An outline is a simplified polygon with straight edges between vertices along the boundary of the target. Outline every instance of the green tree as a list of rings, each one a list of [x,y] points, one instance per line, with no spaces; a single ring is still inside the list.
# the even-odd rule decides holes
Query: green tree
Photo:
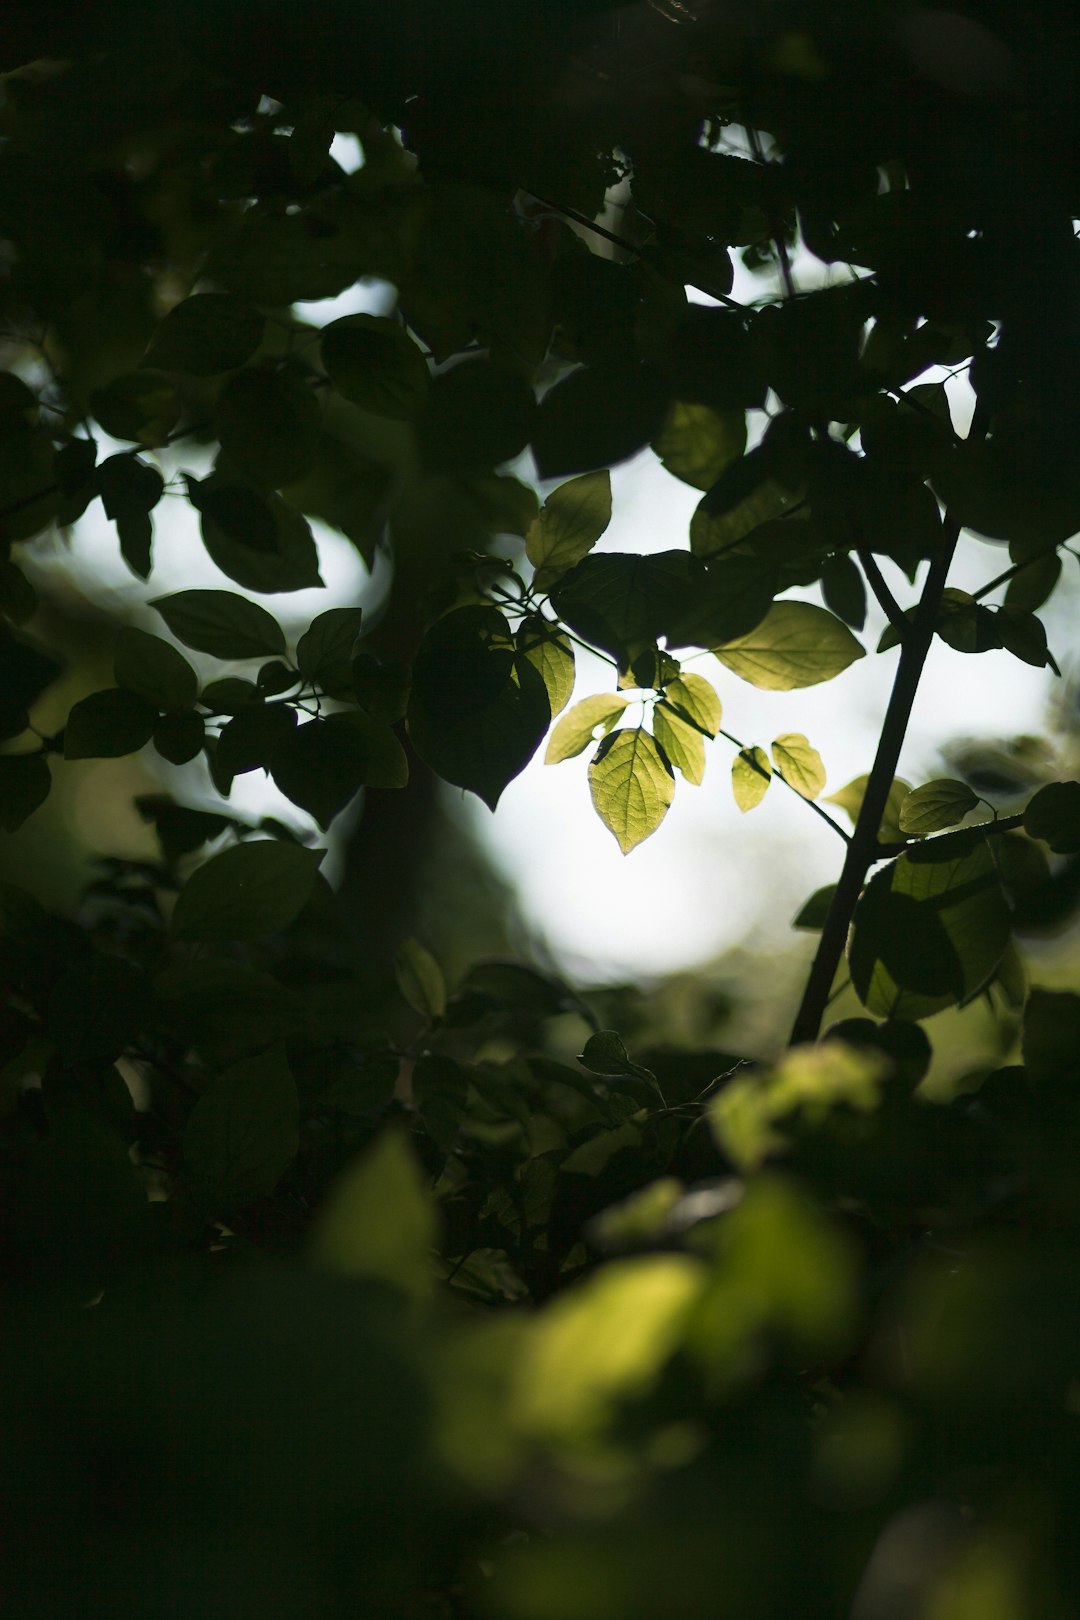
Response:
[[[1080,520],[1074,357],[1079,323],[1074,20],[1058,6],[797,4],[754,10],[658,3],[442,8],[178,6],[16,26],[2,50],[0,474],[1,823],[9,834],[34,818],[69,762],[140,755],[205,769],[217,809],[141,795],[160,858],[109,863],[77,920],[53,913],[24,885],[0,891],[2,1258],[14,1325],[5,1354],[12,1588],[24,1614],[474,1615],[506,1620],[885,1614],[897,1558],[921,1614],[1065,1615],[1080,1591],[1070,1516],[1080,1493],[1076,1444],[1080,996],[1027,988],[1016,936],[1045,916],[1056,870],[1080,853],[1080,784],[1040,771],[1008,814],[962,774],[909,788],[895,773],[931,643],[1056,669],[1040,619]],[[653,833],[720,743],[743,811],[780,779],[845,843],[836,885],[810,898],[797,923],[820,934],[787,1057],[768,1071],[722,1051],[631,1050],[585,995],[529,964],[482,959],[451,980],[423,942],[398,940],[390,1004],[364,992],[326,879],[321,838],[354,799],[407,793],[418,769],[496,804],[539,748],[553,765],[587,752],[591,802],[625,853]],[[32,580],[39,538],[73,528],[98,498],[149,611],[114,632],[111,682],[46,724],[59,671]],[[875,655],[897,660],[875,757],[826,809],[820,752],[783,722],[783,692],[840,677],[861,658],[868,591],[890,621]],[[610,468],[643,451],[701,494],[685,545],[646,556],[595,547],[612,522]],[[923,1021],[983,996],[1020,1032],[1022,1062],[969,1078],[945,1105],[917,1094],[932,1054]],[[328,606],[294,639],[264,601],[321,583],[311,518],[394,566],[384,607]],[[188,503],[228,588],[154,591],[154,515],[166,497]],[[261,769],[312,823],[307,836],[232,812],[234,779]],[[781,695],[768,748],[724,727],[728,675]],[[295,307],[336,297],[366,276],[394,285],[393,313],[307,322]],[[1008,548],[975,593],[948,585],[958,545]],[[572,701],[580,648],[609,661],[611,692]],[[967,372],[977,402],[971,425],[955,422],[940,371]],[[867,1014],[819,1032],[840,978],[849,978]],[[760,297],[733,299],[733,254],[762,277]],[[336,133],[355,135],[365,162],[349,174],[330,155]],[[823,268],[811,286],[791,269],[799,247]],[[547,498],[510,470],[528,450]]]

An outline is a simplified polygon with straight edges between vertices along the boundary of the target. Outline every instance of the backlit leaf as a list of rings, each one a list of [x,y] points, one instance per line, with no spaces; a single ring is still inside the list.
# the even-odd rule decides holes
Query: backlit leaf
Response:
[[[160,473],[134,456],[118,454],[108,458],[97,467],[95,475],[107,517],[116,523],[122,556],[137,577],[145,579],[151,571],[152,524],[149,516],[163,493],[164,483]]]
[[[683,481],[701,490],[709,490],[728,465],[743,455],[746,442],[745,414],[738,410],[718,412],[706,405],[678,402],[671,404],[667,419],[651,446],[667,471]]]
[[[427,392],[429,377],[428,365],[421,350],[401,323],[382,317],[360,314],[333,321],[321,331],[321,357],[335,389],[345,398],[365,410],[384,417],[404,420],[415,414]]]
[[[238,659],[284,654],[286,650],[284,634],[275,620],[265,609],[233,592],[198,589],[179,592],[150,602],[164,618],[171,633],[187,646],[223,659]]]
[[[550,595],[561,620],[584,639],[613,654],[624,667],[689,615],[707,587],[703,569],[686,552],[666,551],[643,556],[619,553],[600,553],[585,557],[556,583]]]
[[[254,939],[278,933],[294,920],[310,897],[324,852],[274,840],[259,840],[226,849],[195,870],[181,890],[170,922],[173,939],[189,941],[224,941]]]
[[[216,1211],[245,1206],[271,1193],[296,1154],[299,1144],[299,1099],[282,1044],[276,1044],[260,1054],[240,1060],[210,1084],[197,1101],[186,1126],[183,1140],[184,1158],[198,1201]]]
[[[641,727],[621,729],[603,740],[589,767],[590,789],[594,806],[625,855],[658,828],[673,800],[675,787],[673,774],[663,758],[653,738]]]
[[[917,844],[870,880],[855,910],[848,957],[852,982],[865,1007],[878,1016],[918,1020],[974,996],[992,976],[1010,939],[1010,916],[998,873],[985,836],[976,834]]]
[[[703,734],[666,703],[660,701],[653,710],[653,724],[655,738],[671,764],[677,768],[688,782],[698,785],[702,782],[705,770],[705,749]]]
[[[865,655],[865,650],[841,621],[824,609],[808,603],[783,600],[775,603],[755,630],[712,651],[717,659],[738,676],[761,689],[783,691],[810,686],[832,679]]]
[[[979,803],[978,797],[966,783],[950,779],[935,779],[908,794],[899,807],[899,827],[902,833],[909,836],[921,836],[957,826],[968,812]]]
[[[695,673],[686,672],[666,684],[665,695],[667,702],[689,720],[706,736],[714,737],[718,731],[722,717],[722,708],[720,699],[710,681]]]
[[[598,735],[606,735],[616,723],[631,699],[623,693],[599,694],[582,699],[569,710],[552,730],[545,756],[545,764],[554,764],[579,755]]]
[[[878,834],[880,840],[885,843],[903,842],[903,836],[899,824],[899,811],[901,805],[912,790],[909,783],[899,778],[894,778],[887,799]],[[828,796],[824,802],[835,804],[845,811],[854,825],[858,818],[869,780],[868,774],[853,780],[835,794]]]
[[[520,653],[540,674],[546,687],[552,718],[560,713],[565,707],[572,693],[575,679],[575,662],[572,644],[566,634],[538,614],[524,618],[515,633],[515,642]]]
[[[576,564],[592,549],[610,522],[612,507],[610,472],[604,469],[569,480],[550,493],[526,534],[526,554],[536,570],[535,586],[542,591],[560,574]]]
[[[160,372],[141,370],[119,377],[91,395],[90,404],[94,415],[106,433],[116,439],[134,441],[148,448],[164,446],[179,419],[180,404],[171,382]]]
[[[820,755],[809,743],[804,735],[796,733],[786,733],[776,738],[772,744],[773,763],[777,772],[786,782],[807,799],[815,799],[825,787],[826,775]]]
[[[809,931],[819,931],[823,928],[836,891],[836,884],[829,884],[815,891],[802,906],[792,922],[792,928]]]
[[[766,751],[757,745],[739,751],[732,763],[732,788],[737,807],[744,813],[756,807],[763,800],[773,776]]]
[[[344,607],[329,609],[316,616],[297,643],[296,662],[305,680],[317,684],[325,691],[333,695],[349,692],[352,685],[352,654],[360,629],[362,616],[359,608]]]

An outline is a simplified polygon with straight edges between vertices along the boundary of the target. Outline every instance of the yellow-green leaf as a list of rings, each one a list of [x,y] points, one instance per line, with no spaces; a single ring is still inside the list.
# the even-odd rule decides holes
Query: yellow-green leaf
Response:
[[[552,731],[545,756],[545,764],[555,764],[578,755],[593,741],[609,733],[631,699],[625,695],[618,694],[600,694],[580,700],[565,714]]]
[[[624,728],[603,741],[589,767],[590,788],[595,808],[625,855],[658,828],[674,797],[674,776],[661,754],[653,737],[642,728]]]
[[[956,826],[970,810],[978,804],[978,797],[966,783],[951,779],[935,779],[908,794],[899,807],[899,828],[903,834],[921,836]]]
[[[688,782],[698,786],[702,781],[705,769],[705,754],[704,739],[701,732],[665,703],[659,703],[654,710],[653,717],[654,735],[672,765],[678,768]]]
[[[419,1300],[429,1294],[433,1279],[432,1256],[438,1233],[437,1213],[426,1179],[406,1138],[394,1129],[382,1135],[368,1152],[348,1167],[333,1185],[316,1214],[312,1236],[312,1254],[317,1265],[346,1276],[381,1280]]]
[[[761,525],[779,518],[796,499],[771,480],[766,480],[743,500],[721,515],[712,514],[706,508],[705,502],[700,503],[691,520],[689,534],[691,552],[697,557],[703,559],[736,550],[742,540]]]
[[[899,825],[899,808],[911,791],[911,785],[903,779],[894,778],[886,803],[878,833],[879,839],[885,843],[902,842],[904,837]],[[854,825],[858,818],[869,779],[867,774],[854,779],[838,792],[826,798],[825,802],[835,804],[846,812]]]
[[[399,948],[395,957],[395,975],[399,989],[412,1008],[429,1020],[443,1017],[446,1001],[445,983],[441,969],[429,951],[414,938],[410,937]]]
[[[668,683],[665,694],[668,703],[678,711],[706,736],[714,737],[719,729],[722,716],[721,701],[711,683],[702,676],[691,673],[684,673],[678,678]]]
[[[865,650],[842,622],[826,610],[810,603],[785,600],[775,602],[757,629],[712,651],[722,664],[759,689],[781,691],[807,687],[832,679],[865,654]]]
[[[540,590],[584,557],[605,531],[610,521],[612,509],[610,472],[604,469],[574,478],[556,488],[547,499],[526,533],[526,553],[537,572],[535,582]]]
[[[575,661],[572,645],[566,633],[539,616],[528,616],[519,626],[515,636],[516,647],[540,674],[546,688],[552,717],[558,715],[565,707],[572,693],[575,680]]]
[[[786,782],[807,799],[815,799],[825,786],[826,775],[820,755],[810,744],[804,734],[786,733],[776,738],[772,745],[772,755],[776,771]]]
[[[771,781],[772,773],[767,754],[758,745],[740,751],[732,763],[732,785],[735,801],[739,809],[744,813],[756,807],[764,797]]]
[[[737,410],[719,412],[706,405],[675,401],[671,406],[666,422],[651,446],[668,472],[697,488],[707,490],[715,483],[724,469],[743,454],[746,442],[745,414]]]

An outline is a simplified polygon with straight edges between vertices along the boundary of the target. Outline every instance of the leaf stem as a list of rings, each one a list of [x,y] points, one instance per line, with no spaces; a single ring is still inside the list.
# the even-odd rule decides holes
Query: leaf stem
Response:
[[[1028,567],[1054,555],[1065,542],[1060,543],[1037,552],[1008,568],[972,594],[975,601],[980,601],[1002,585],[1006,584]]]
[[[939,552],[932,560],[916,611],[901,646],[900,659],[881,730],[878,747],[847,854],[825,922],[792,1031],[791,1044],[815,1041],[845,947],[854,911],[870,869],[880,857],[878,834],[925,664],[934,635],[937,615],[960,534],[960,521],[946,513]],[[987,416],[978,403],[968,438],[981,440],[987,429]]]

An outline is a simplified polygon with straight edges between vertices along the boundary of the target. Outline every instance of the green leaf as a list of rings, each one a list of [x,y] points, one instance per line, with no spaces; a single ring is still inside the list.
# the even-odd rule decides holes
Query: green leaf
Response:
[[[226,849],[195,870],[181,890],[170,922],[173,939],[187,941],[224,941],[254,939],[279,933],[297,917],[311,895],[320,863],[325,852],[273,840],[260,840]]]
[[[666,420],[652,447],[667,471],[683,481],[701,490],[710,490],[727,466],[743,455],[746,443],[745,413],[735,410],[719,412],[706,405],[675,401],[670,407]]]
[[[185,1128],[183,1142],[184,1159],[198,1202],[214,1212],[242,1208],[271,1194],[299,1148],[299,1103],[296,1086],[280,1042],[263,1052],[237,1062],[209,1085],[194,1107]]]
[[[182,712],[167,714],[161,718],[155,726],[152,741],[159,754],[171,763],[178,765],[188,763],[202,751],[205,735],[205,721],[193,708]]]
[[[95,475],[107,517],[116,523],[122,557],[138,578],[146,579],[151,571],[152,526],[149,515],[162,495],[164,483],[160,473],[136,457],[122,453],[108,458],[98,466]]]
[[[690,524],[690,547],[693,554],[703,560],[732,552],[754,531],[766,523],[779,519],[796,498],[767,478],[725,510],[717,511],[708,496],[698,505]]]
[[[784,780],[805,798],[813,800],[822,792],[826,781],[826,775],[820,755],[810,744],[804,735],[796,733],[786,733],[776,738],[772,744],[772,754],[775,770]]]
[[[429,1022],[443,1017],[446,1010],[446,988],[442,971],[432,954],[414,938],[410,936],[395,953],[394,965],[396,980],[401,993],[412,1008]]]
[[[352,660],[355,644],[360,633],[362,614],[360,608],[332,608],[316,616],[297,644],[297,665],[305,680],[320,687],[322,691],[334,696],[350,693],[353,686]]]
[[[852,982],[865,1007],[878,1016],[922,1019],[951,1005],[971,999],[992,977],[1010,940],[1010,914],[986,837],[975,834],[917,845],[871,878],[855,910],[848,957]]]
[[[362,731],[350,723],[352,716],[340,715],[326,719],[316,718],[294,729],[273,752],[270,762],[274,783],[292,802],[308,812],[324,830],[368,780],[369,745]]]
[[[174,960],[154,978],[154,992],[164,1029],[177,1035],[209,1065],[224,1067],[254,1052],[262,1052],[270,1042],[303,1037],[309,1033],[305,993],[243,963],[218,954],[181,962]]]
[[[318,448],[321,429],[321,411],[318,399],[306,380],[293,370],[249,369],[237,373],[225,383],[217,399],[216,422],[221,448],[237,468],[260,488],[274,490],[300,477],[313,462]]]
[[[551,492],[526,534],[526,553],[536,572],[534,583],[538,590],[545,590],[552,581],[587,555],[608,527],[612,510],[610,473],[607,468],[569,480]]]
[[[264,594],[291,592],[323,585],[318,563],[318,553],[310,526],[299,510],[274,492],[263,499],[254,491],[239,485],[215,490],[211,507],[201,507],[201,532],[207,553],[222,572],[246,589]],[[216,498],[242,494],[260,504],[269,523],[269,542],[265,546],[250,544],[251,530],[242,535],[238,527],[241,512],[235,504],[228,514],[230,527],[220,521]]]
[[[1032,837],[1045,841],[1056,854],[1080,854],[1080,781],[1067,781],[1048,784],[1038,791],[1025,808],[1023,823],[1025,831]]]
[[[1048,652],[1046,630],[1041,621],[1032,613],[1004,605],[992,613],[992,623],[999,643],[1016,658],[1036,668],[1050,667],[1056,669],[1053,658]]]
[[[757,745],[739,751],[732,763],[732,788],[737,807],[744,813],[756,807],[763,800],[773,776],[766,751]]]
[[[144,358],[143,365],[194,376],[211,376],[243,366],[261,344],[265,327],[264,317],[241,299],[230,293],[205,293],[191,296],[178,303],[161,321]]]
[[[550,708],[543,679],[528,660],[517,653],[506,618],[494,608],[473,606],[457,609],[438,620],[426,634],[415,660],[408,710],[408,731],[419,755],[445,780],[477,793],[493,810],[506,784],[524,769],[550,722]]]
[[[818,932],[823,928],[836,892],[837,884],[830,884],[816,890],[803,905],[792,922],[792,928]]]
[[[629,458],[650,443],[661,427],[668,404],[667,389],[657,374],[646,366],[598,365],[578,368],[548,390],[540,404],[532,437],[532,448],[541,478],[561,477],[610,466]]]
[[[413,417],[426,397],[430,374],[423,353],[399,321],[363,314],[344,317],[324,327],[321,337],[321,357],[335,389],[354,404],[376,415],[402,420]]]
[[[581,637],[617,657],[624,668],[630,665],[638,654],[655,645],[658,638],[685,617],[705,587],[704,572],[686,552],[668,551],[644,556],[607,552],[586,557],[558,580],[550,595],[559,618]]]
[[[45,755],[37,752],[25,754],[0,756],[0,826],[6,832],[13,833],[45,802],[51,786],[51,776]]]
[[[208,532],[247,551],[270,552],[275,549],[276,529],[274,518],[267,500],[249,485],[231,481],[227,477],[213,476],[201,482],[186,474],[187,498],[203,519],[203,535],[213,556]]]
[[[717,734],[722,718],[721,700],[708,679],[694,673],[684,673],[667,683],[665,690],[666,701],[705,736],[712,738]]]
[[[415,421],[419,451],[425,466],[433,471],[455,474],[482,473],[516,457],[527,445],[535,411],[535,400],[531,389],[520,376],[484,360],[464,360],[432,379],[423,408]]]
[[[168,443],[169,435],[179,419],[180,404],[170,379],[160,372],[141,370],[117,378],[90,396],[91,410],[105,432],[115,439],[134,441],[147,448],[161,447]]]
[[[741,678],[764,690],[784,691],[811,686],[832,679],[866,654],[864,649],[840,620],[825,610],[811,604],[784,600],[775,603],[756,630],[712,650],[719,661]]]
[[[124,626],[119,630],[114,647],[114,677],[118,686],[145,698],[159,710],[176,711],[190,708],[195,703],[198,691],[198,679],[192,666],[175,648],[160,638],[131,626]]]
[[[903,836],[899,824],[899,811],[901,805],[912,790],[909,782],[895,777],[890,788],[878,833],[879,840],[884,843],[903,843]],[[863,775],[853,780],[837,793],[826,798],[825,802],[837,805],[847,813],[853,825],[857,822],[869,780],[869,775]]]
[[[601,819],[615,837],[625,855],[658,828],[674,798],[674,776],[653,738],[642,727],[620,730],[603,739],[589,766],[589,780],[593,804]]]
[[[396,1130],[383,1131],[373,1146],[338,1177],[316,1212],[311,1237],[311,1256],[316,1265],[349,1277],[375,1278],[419,1301],[427,1297],[434,1283],[433,1253],[439,1236],[436,1208],[426,1178],[404,1134]]]
[[[254,682],[236,677],[227,677],[209,683],[203,688],[198,701],[200,705],[214,715],[226,714],[235,715],[262,704],[263,698]]]
[[[137,752],[150,740],[159,715],[156,706],[133,692],[116,688],[92,694],[74,705],[69,714],[64,730],[64,757],[69,760],[121,756]]]
[[[867,601],[865,584],[859,568],[849,555],[843,553],[828,560],[821,573],[822,593],[826,606],[853,630],[861,631],[865,623]]]
[[[1034,613],[1049,599],[1057,585],[1062,571],[1062,560],[1055,550],[1027,561],[1016,557],[1013,561],[1024,561],[1024,565],[1008,583],[1004,599],[1004,606],[1023,612]]]
[[[546,689],[552,718],[564,709],[572,694],[575,680],[575,662],[573,648],[567,635],[540,615],[531,615],[522,620],[515,634],[515,643],[519,652],[540,674]]]
[[[899,829],[906,836],[921,836],[957,826],[968,812],[978,804],[978,797],[966,783],[951,779],[936,779],[908,794],[899,807]]]
[[[552,730],[545,756],[545,764],[551,765],[579,755],[593,741],[609,733],[631,700],[627,695],[616,693],[591,696],[581,700],[569,710]]]
[[[184,645],[226,660],[281,655],[286,651],[285,637],[279,625],[265,609],[235,593],[217,590],[195,589],[152,600],[151,605],[160,612],[170,630]]]
[[[653,709],[653,725],[655,739],[671,764],[677,768],[688,782],[698,786],[703,780],[705,769],[705,746],[701,731],[683,718],[678,711],[661,701]]]

